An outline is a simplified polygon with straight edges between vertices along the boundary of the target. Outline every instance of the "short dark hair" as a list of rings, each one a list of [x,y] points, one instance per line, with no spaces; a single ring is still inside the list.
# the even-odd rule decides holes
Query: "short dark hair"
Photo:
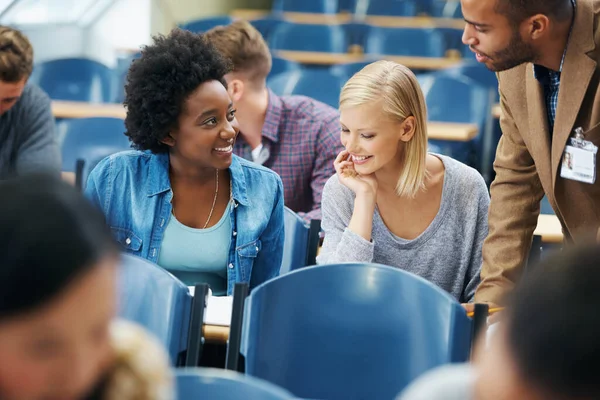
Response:
[[[527,18],[537,14],[542,14],[561,22],[565,20],[570,15],[569,11],[571,7],[571,0],[496,0],[496,12],[505,16],[513,25],[517,25]]]
[[[547,394],[547,399],[582,398],[600,398],[600,364],[598,360],[600,356],[600,254],[600,248],[594,246],[574,249],[555,256],[546,257],[531,274],[526,275],[511,296],[507,318],[508,344],[512,358],[515,359],[519,374],[538,390]]]
[[[0,26],[0,80],[5,82],[14,83],[30,77],[33,67],[33,49],[27,37],[20,31],[10,27],[4,26]]]
[[[106,224],[102,213],[98,210],[72,186],[56,177],[36,174],[8,180],[0,182],[0,262],[0,320],[31,311],[45,304],[59,294],[71,281],[92,268],[98,261],[112,254],[118,254],[117,247]]]
[[[169,147],[161,142],[177,124],[180,116],[184,109],[185,100],[204,82],[218,80],[226,86],[223,76],[230,71],[229,63],[202,35],[176,28],[168,36],[160,35],[153,37],[154,44],[142,48],[141,56],[133,61],[128,72],[124,103],[127,107],[127,115],[125,121],[127,135],[135,148],[159,153],[168,151]]]

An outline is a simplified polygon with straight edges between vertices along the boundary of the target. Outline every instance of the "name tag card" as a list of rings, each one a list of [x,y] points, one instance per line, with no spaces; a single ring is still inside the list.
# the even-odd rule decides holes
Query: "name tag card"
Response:
[[[566,146],[563,154],[563,158],[560,175],[563,178],[590,184],[595,183],[596,175],[596,157],[598,149],[591,141],[584,140],[580,137],[570,138],[570,145]]]

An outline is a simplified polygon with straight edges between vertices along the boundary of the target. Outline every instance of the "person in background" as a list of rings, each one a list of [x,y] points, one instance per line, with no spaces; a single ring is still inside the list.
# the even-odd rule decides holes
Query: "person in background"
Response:
[[[233,70],[225,75],[229,93],[238,111],[236,115],[240,125],[240,135],[234,147],[235,154],[270,168],[281,176],[284,188],[285,205],[297,213],[307,221],[321,218],[321,200],[323,187],[328,178],[335,173],[333,165],[336,156],[342,149],[338,140],[340,129],[338,111],[328,105],[304,96],[278,96],[267,88],[266,80],[271,70],[272,60],[268,47],[260,33],[249,22],[240,20],[225,26],[216,27],[206,32],[206,37],[233,65]]]
[[[27,82],[33,68],[33,49],[27,38],[18,30],[4,26],[0,26],[0,180],[13,176],[35,171],[60,174],[61,166],[61,157],[49,98],[40,88]]]
[[[118,250],[100,212],[70,185],[57,177],[37,174],[0,182],[0,328],[0,399],[57,399],[152,400],[173,400],[172,379],[167,355],[157,342],[136,325],[116,320]]]
[[[415,76],[407,67],[388,61],[379,61],[366,66],[349,80],[342,90],[340,98],[341,141],[345,148],[338,156],[335,162],[336,173],[325,185],[322,208],[323,215],[322,226],[325,233],[323,246],[317,260],[319,264],[350,262],[378,263],[397,267],[416,274],[441,287],[463,304],[472,301],[479,279],[481,263],[481,247],[487,232],[488,192],[482,176],[475,170],[448,157],[427,152],[426,107],[423,94]]]
[[[234,108],[223,77],[228,71],[228,63],[205,38],[176,28],[167,36],[156,36],[153,44],[143,48],[140,58],[133,61],[127,79],[125,103],[127,107],[126,134],[137,149],[115,154],[101,161],[90,174],[87,183],[86,194],[104,213],[115,237],[126,251],[156,263],[171,272],[189,286],[199,283],[208,283],[214,295],[232,294],[235,282],[250,282],[250,288],[278,275],[282,261],[284,234],[283,221],[284,208],[282,183],[278,175],[271,170],[233,155],[233,147],[239,131]]]
[[[597,264],[600,259],[600,248],[596,246],[588,247],[576,246],[560,254],[544,258],[531,273],[527,273],[507,298],[507,307],[497,325],[497,329],[484,340],[480,341],[472,366],[463,365],[445,366],[418,379],[408,387],[398,400],[444,399],[473,400],[581,400],[600,399],[600,365],[597,361],[600,350],[600,315],[598,311],[600,304],[600,271]],[[451,397],[447,394],[459,392],[465,397]]]

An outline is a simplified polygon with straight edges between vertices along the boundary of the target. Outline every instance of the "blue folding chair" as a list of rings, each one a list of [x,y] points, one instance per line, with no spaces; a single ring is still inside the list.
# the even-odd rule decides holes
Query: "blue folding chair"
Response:
[[[282,265],[280,271],[280,275],[287,273],[293,270],[307,266],[316,264],[316,253],[319,243],[320,220],[312,220],[309,225],[293,211],[286,207],[284,208],[284,223],[285,235]]]
[[[413,0],[356,0],[354,6],[354,16],[359,20],[367,16],[398,16],[409,17],[416,16],[418,12],[417,1]]]
[[[365,54],[386,55],[414,56],[427,57],[444,57],[447,49],[447,40],[442,30],[431,28],[397,28],[371,27],[367,36],[365,46]]]
[[[114,97],[113,102],[118,103],[123,103],[125,96],[125,86],[127,82],[127,76],[130,67],[133,61],[141,57],[141,52],[137,52],[118,59],[117,65],[113,71],[113,77],[114,90],[113,88]]]
[[[195,33],[202,33],[207,31],[217,26],[230,24],[234,20],[228,16],[218,16],[216,17],[204,18],[187,22],[180,25],[180,29],[188,30]]]
[[[127,320],[137,322],[158,338],[168,351],[173,365],[185,365],[187,352],[193,337],[196,333],[190,329],[191,323],[192,297],[189,292],[188,287],[162,268],[144,259],[128,254],[123,254],[119,276],[119,316]],[[121,230],[112,231],[119,242],[128,240],[133,248],[141,246],[141,240],[129,232]]]
[[[410,382],[429,369],[446,363],[463,362],[469,358],[475,328],[482,329],[482,310],[487,314],[487,306],[476,306],[477,323],[468,318],[463,307],[448,293],[426,280],[397,268],[374,264],[338,264],[299,269],[264,283],[255,288],[245,302],[241,340],[241,352],[245,357],[245,370],[247,374],[269,381],[288,390],[298,397],[321,399],[391,399]]]
[[[255,29],[259,31],[267,43],[270,41],[270,38],[273,31],[283,20],[279,18],[267,17],[265,18],[261,18],[248,21]]]
[[[269,74],[269,78],[277,75],[281,73],[292,71],[298,71],[302,70],[302,66],[297,62],[279,57],[272,57],[272,66],[271,70]]]
[[[43,62],[35,65],[30,80],[42,88],[52,99],[59,100],[90,102],[101,103],[110,102],[114,99],[113,86],[114,72],[108,67],[98,62],[84,58],[66,58]]]
[[[359,62],[340,64],[335,65],[331,67],[330,71],[334,74],[343,77],[344,80],[348,80],[355,74],[361,70],[367,65],[371,63],[371,61],[362,61],[364,62]]]
[[[267,80],[267,85],[272,91],[278,95],[302,95],[307,96],[322,102],[331,106],[337,109],[339,102],[339,95],[345,81],[342,77],[333,74],[328,70],[306,70],[286,72],[279,74]]]
[[[269,43],[271,50],[283,50],[306,51],[320,52],[341,53],[346,53],[348,49],[348,39],[346,31],[343,26],[336,25],[303,24],[285,23],[281,23],[274,28]]]
[[[432,16],[438,18],[446,18],[461,19],[463,18],[461,6],[459,0],[428,0],[426,7],[423,11]]]
[[[325,14],[336,14],[339,9],[339,5],[338,0],[275,0],[273,3],[272,10],[274,13],[291,12]]]
[[[475,61],[468,60],[453,67],[439,71],[452,76],[464,76],[476,82],[482,86],[484,86],[494,91],[497,101],[498,81],[495,73],[491,71],[484,65]]]
[[[71,172],[77,172],[78,160],[83,160],[80,177],[82,185],[86,183],[87,177],[96,164],[104,158],[112,154],[129,149],[131,145],[128,137],[124,135],[125,129],[124,120],[117,118],[98,117],[94,118],[67,119],[57,122],[57,129],[62,155],[62,171]]]
[[[186,368],[176,370],[175,373],[177,389],[177,399],[182,400],[204,399],[227,400],[286,400],[295,398],[289,392],[268,382],[232,371],[212,368]]]
[[[479,131],[474,140],[467,142],[430,140],[431,144],[439,146],[441,153],[445,154],[476,168],[486,177],[487,171],[481,167],[490,164],[489,160],[491,156],[491,129],[492,117],[491,113],[492,97],[491,92],[468,78],[461,76],[452,76],[442,73],[438,73],[420,77],[420,83],[424,93],[428,110],[428,117],[429,121],[464,123],[472,123],[477,125]]]

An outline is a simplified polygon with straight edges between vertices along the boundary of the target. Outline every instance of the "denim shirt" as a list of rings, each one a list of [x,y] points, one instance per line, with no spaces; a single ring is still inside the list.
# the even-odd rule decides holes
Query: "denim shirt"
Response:
[[[125,151],[108,157],[101,161],[90,174],[85,192],[86,196],[103,211],[115,238],[123,247],[125,251],[156,263],[165,229],[172,211],[171,201],[173,197],[169,176],[169,153],[156,154],[138,151]],[[252,288],[278,275],[282,260],[284,236],[284,205],[282,181],[275,172],[234,155],[230,168],[234,206],[231,215],[231,241],[227,272],[227,293],[231,295],[235,283],[248,282]]]

